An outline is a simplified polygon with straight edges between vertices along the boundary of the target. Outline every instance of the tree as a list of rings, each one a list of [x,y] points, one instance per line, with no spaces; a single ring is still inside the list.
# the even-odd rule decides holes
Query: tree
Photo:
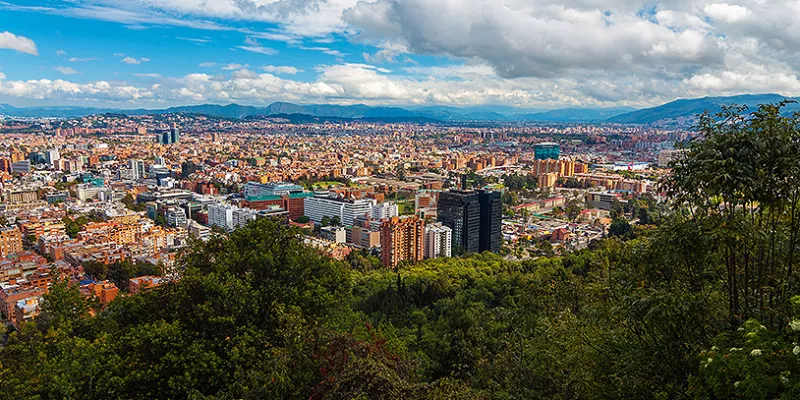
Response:
[[[328,216],[324,216],[321,218],[320,225],[321,226],[323,227],[331,225],[331,218]]]
[[[624,238],[628,238],[633,234],[633,229],[628,221],[623,217],[618,217],[613,219],[613,220],[609,227],[609,235]]]
[[[336,215],[337,216],[333,216],[330,221],[330,225],[335,226],[337,227],[342,225],[342,222],[340,216]]]

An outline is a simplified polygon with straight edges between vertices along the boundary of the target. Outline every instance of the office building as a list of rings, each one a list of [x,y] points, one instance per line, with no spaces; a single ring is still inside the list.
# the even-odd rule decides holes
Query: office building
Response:
[[[543,143],[539,143],[534,146],[534,156],[536,160],[554,159],[558,160],[560,156],[560,144],[553,142],[545,142]]]
[[[61,159],[59,150],[57,149],[50,149],[45,152],[45,159],[48,164],[52,166],[53,165],[59,160]]]
[[[324,217],[332,218],[338,216],[343,225],[352,225],[355,218],[361,216],[371,213],[372,206],[375,200],[369,199],[363,199],[357,200],[335,197],[331,197],[325,192],[323,193],[318,193],[313,197],[309,197],[305,199],[305,215],[316,223],[320,223]]]
[[[477,192],[472,191],[452,190],[440,194],[437,208],[438,220],[445,226],[449,227],[452,231],[452,255],[457,256],[465,253],[478,252],[480,248],[480,239],[479,235],[480,227],[480,204]]]
[[[424,253],[424,258],[428,259],[429,258],[450,257],[452,248],[452,231],[449,227],[445,226],[441,223],[433,223],[425,226]]]
[[[402,262],[415,263],[423,259],[424,255],[424,238],[425,232],[424,225],[424,221],[414,216],[408,216],[406,217],[394,217],[384,220],[381,225],[381,256],[383,265],[389,268],[395,268]]]
[[[500,251],[502,244],[502,204],[500,192],[493,191],[481,190],[478,194],[480,208],[479,251],[487,251],[496,253]]]
[[[337,226],[328,226],[320,229],[320,236],[324,239],[332,241],[336,243],[347,243],[347,232],[345,227]]]
[[[245,184],[243,192],[245,197],[247,200],[271,196],[276,196],[278,197],[298,193],[303,193],[304,189],[302,186],[290,183],[282,182],[273,182],[264,184],[250,181]]]
[[[171,144],[174,144],[179,143],[180,139],[180,133],[179,129],[176,125],[175,127],[171,128],[169,133],[170,135],[170,140]]]

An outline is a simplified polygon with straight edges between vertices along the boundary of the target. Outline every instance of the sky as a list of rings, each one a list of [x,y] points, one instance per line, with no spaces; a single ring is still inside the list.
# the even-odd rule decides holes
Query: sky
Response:
[[[778,93],[789,96],[800,95],[800,0],[687,1],[569,0],[157,0],[0,0],[0,102],[18,106],[61,105],[130,108],[200,104],[204,103],[266,105],[276,100],[315,105],[320,103],[419,106],[436,105],[459,106],[502,105],[527,108],[651,106],[681,98],[757,93]]]

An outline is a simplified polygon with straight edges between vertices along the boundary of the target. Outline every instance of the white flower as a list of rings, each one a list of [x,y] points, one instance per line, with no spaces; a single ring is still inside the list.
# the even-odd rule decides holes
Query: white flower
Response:
[[[734,387],[738,387],[740,383],[740,381],[736,381],[735,383],[734,381]]]
[[[730,352],[735,352],[740,351],[743,349],[741,348],[736,348],[734,347],[730,349]]]
[[[800,331],[800,320],[794,319],[789,324],[790,328],[794,331]]]
[[[760,357],[762,355],[762,351],[759,349],[755,349],[751,351],[750,355],[756,357]]]
[[[781,375],[780,380],[783,384],[788,385],[790,381],[788,377],[784,376],[782,376]]]
[[[717,351],[719,350],[717,346],[712,346],[711,350],[713,351]]]
[[[800,355],[800,346],[795,346],[792,351],[795,356]]]

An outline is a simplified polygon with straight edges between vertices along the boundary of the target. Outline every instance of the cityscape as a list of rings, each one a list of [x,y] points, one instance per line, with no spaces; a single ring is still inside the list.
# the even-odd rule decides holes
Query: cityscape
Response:
[[[0,399],[674,399],[800,399],[800,83],[796,63],[796,3],[597,2],[388,0],[190,0],[182,1],[46,0],[39,4],[0,1],[0,172]]]

